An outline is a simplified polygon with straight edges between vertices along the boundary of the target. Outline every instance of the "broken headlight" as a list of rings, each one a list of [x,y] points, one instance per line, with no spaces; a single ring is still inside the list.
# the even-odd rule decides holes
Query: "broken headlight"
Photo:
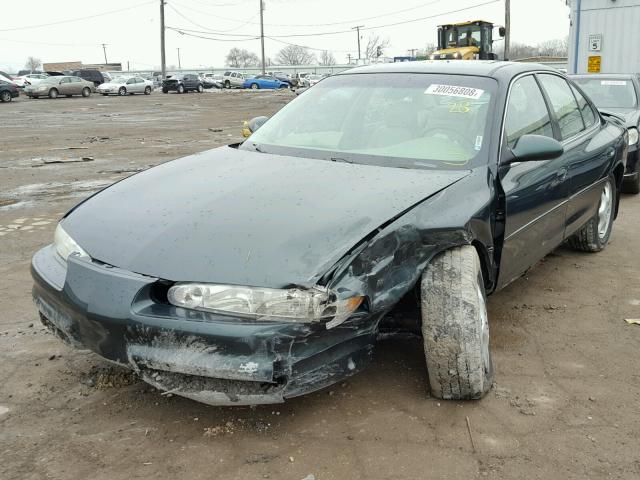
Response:
[[[277,289],[194,283],[177,283],[169,289],[167,296],[170,303],[176,306],[197,310],[244,316],[259,320],[282,320],[300,323],[326,321],[329,329],[345,321],[361,304],[365,297],[355,296],[341,300],[332,292],[318,288],[308,289]]]
[[[54,242],[55,250],[65,262],[69,256],[73,253],[83,256],[88,257],[88,255],[67,233],[62,227],[61,224],[58,224],[54,234]]]

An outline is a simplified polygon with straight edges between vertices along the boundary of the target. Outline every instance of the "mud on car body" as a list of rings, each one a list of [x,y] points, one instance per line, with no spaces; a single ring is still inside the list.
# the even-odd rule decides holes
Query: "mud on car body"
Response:
[[[619,123],[602,118],[589,100],[576,97],[564,75],[538,65],[480,61],[397,64],[358,68],[328,78],[294,100],[266,122],[251,122],[254,132],[243,144],[219,148],[169,162],[119,182],[79,204],[60,221],[53,244],[37,252],[33,258],[34,298],[43,322],[64,340],[134,369],[153,386],[211,404],[248,404],[276,402],[325,387],[361,370],[370,362],[383,318],[400,302],[414,302],[420,312],[415,321],[424,339],[426,364],[433,396],[451,399],[481,398],[491,387],[493,377],[485,296],[510,283],[565,240],[578,250],[597,251],[606,246],[615,216],[627,149],[627,133]],[[294,121],[309,111],[315,112],[307,122]]]

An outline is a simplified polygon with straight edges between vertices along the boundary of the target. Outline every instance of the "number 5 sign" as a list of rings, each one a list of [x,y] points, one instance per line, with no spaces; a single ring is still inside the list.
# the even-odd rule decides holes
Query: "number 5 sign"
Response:
[[[601,51],[602,41],[602,34],[591,34],[593,35],[589,35],[589,51],[594,51],[598,52]]]

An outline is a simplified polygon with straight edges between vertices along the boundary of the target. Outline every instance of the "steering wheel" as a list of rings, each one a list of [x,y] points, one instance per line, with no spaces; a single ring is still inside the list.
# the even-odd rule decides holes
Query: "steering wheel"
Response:
[[[473,150],[475,147],[474,143],[462,132],[450,128],[444,127],[437,127],[430,129],[426,132],[427,136],[432,137],[441,134],[445,136],[450,140],[458,144],[459,146]]]

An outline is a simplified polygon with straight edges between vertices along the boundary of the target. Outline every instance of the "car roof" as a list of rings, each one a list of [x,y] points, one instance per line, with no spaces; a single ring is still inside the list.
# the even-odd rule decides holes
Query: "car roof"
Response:
[[[529,62],[516,62],[485,60],[428,60],[422,61],[387,63],[358,67],[338,73],[337,75],[375,73],[425,73],[482,76],[503,79],[512,77],[530,71],[546,71],[558,73],[558,70],[541,64]]]

